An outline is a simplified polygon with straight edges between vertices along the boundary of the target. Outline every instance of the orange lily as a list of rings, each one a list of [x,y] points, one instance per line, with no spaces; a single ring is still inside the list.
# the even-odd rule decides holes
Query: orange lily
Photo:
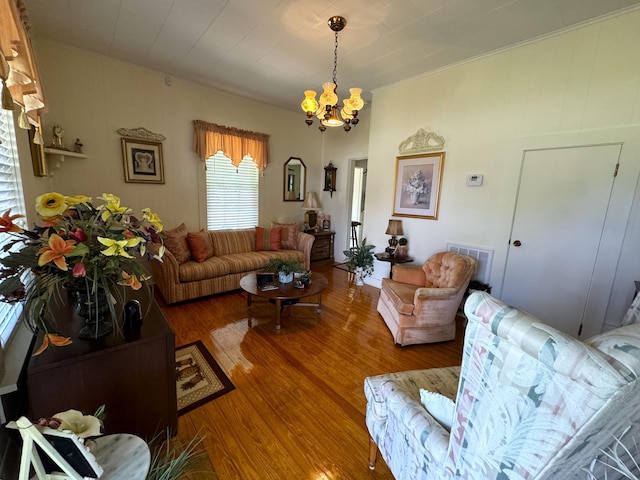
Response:
[[[149,280],[149,277],[144,275],[139,279],[134,275],[129,275],[127,272],[123,271],[121,273],[123,280],[118,282],[119,285],[130,286],[134,290],[139,290],[142,286],[141,281]]]
[[[76,241],[72,240],[66,240],[66,241],[56,234],[51,234],[48,241],[49,246],[41,248],[38,252],[39,256],[38,265],[41,266],[53,261],[58,268],[64,271],[68,270],[65,258],[65,255],[71,253],[75,248]]]
[[[66,346],[74,342],[68,337],[63,337],[57,334],[48,333],[44,335],[42,343],[38,349],[33,355],[34,356],[40,355],[44,351],[51,345],[59,347]]]
[[[0,233],[14,232],[15,233],[22,233],[24,230],[17,225],[13,224],[13,220],[24,217],[24,215],[17,214],[15,215],[10,215],[11,209],[8,209],[0,218]]]

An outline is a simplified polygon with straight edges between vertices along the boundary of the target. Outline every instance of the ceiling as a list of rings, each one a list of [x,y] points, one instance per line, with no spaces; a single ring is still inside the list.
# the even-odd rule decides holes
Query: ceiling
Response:
[[[370,101],[371,90],[513,45],[555,32],[616,12],[640,6],[640,0],[25,0],[34,38],[45,38],[154,69],[167,75],[185,78],[228,92],[299,112],[305,89],[322,90],[321,84],[332,79],[334,34],[326,24],[330,16],[341,15],[347,18],[347,26],[339,35],[337,83],[340,99],[348,95],[348,87],[363,87],[363,99]]]

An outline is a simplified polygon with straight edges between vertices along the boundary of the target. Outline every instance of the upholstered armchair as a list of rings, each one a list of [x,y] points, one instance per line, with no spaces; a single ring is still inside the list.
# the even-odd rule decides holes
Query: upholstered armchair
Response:
[[[640,324],[633,324],[604,333],[582,342],[542,323],[528,314],[506,305],[484,292],[473,292],[465,303],[467,321],[461,367],[407,371],[365,378],[366,422],[370,435],[370,467],[374,468],[378,450],[387,463],[396,480],[465,479],[489,480],[493,479],[548,480],[589,478],[583,469],[593,468],[595,478],[622,478],[618,473],[593,459],[607,460],[602,452],[612,448],[622,454],[622,447],[615,442],[630,428],[622,442],[635,454],[634,439],[640,434]]]
[[[396,344],[403,345],[448,341],[455,338],[455,317],[467,287],[475,271],[476,259],[453,252],[441,252],[432,256],[421,266],[394,265],[392,271],[392,279],[383,279],[377,309],[390,330]]]

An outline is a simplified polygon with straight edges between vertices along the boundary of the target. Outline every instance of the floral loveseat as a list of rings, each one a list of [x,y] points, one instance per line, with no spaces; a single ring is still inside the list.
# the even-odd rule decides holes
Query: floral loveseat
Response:
[[[373,469],[378,449],[397,480],[436,479],[589,479],[585,471],[602,450],[614,446],[614,436],[620,437],[628,426],[631,433],[622,440],[635,452],[631,436],[638,438],[640,423],[640,381],[640,324],[634,324],[604,333],[582,342],[537,321],[534,317],[502,303],[485,292],[474,292],[464,305],[468,320],[461,367],[420,370],[388,374],[365,379],[365,393],[367,400],[366,422],[371,436],[370,465]],[[600,462],[593,462],[595,478],[605,478],[603,470],[608,468],[608,479],[621,477]]]
[[[293,256],[310,270],[310,257],[314,236],[298,231],[296,224],[275,224],[270,228],[259,227],[248,229],[188,232],[184,224],[165,233],[166,237],[164,241],[166,249],[161,262],[150,262],[154,281],[168,304],[237,289],[241,278],[248,273],[265,268],[272,258]],[[158,244],[153,247],[157,252]]]

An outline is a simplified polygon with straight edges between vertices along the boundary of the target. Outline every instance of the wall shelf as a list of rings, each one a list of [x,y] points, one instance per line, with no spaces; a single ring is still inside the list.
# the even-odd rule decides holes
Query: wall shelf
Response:
[[[52,170],[57,170],[65,160],[67,158],[79,158],[86,159],[90,158],[87,155],[70,151],[65,150],[61,150],[53,148],[44,148],[45,156],[49,159],[56,159],[55,164],[52,165]],[[52,171],[49,176],[53,176],[55,175]]]

